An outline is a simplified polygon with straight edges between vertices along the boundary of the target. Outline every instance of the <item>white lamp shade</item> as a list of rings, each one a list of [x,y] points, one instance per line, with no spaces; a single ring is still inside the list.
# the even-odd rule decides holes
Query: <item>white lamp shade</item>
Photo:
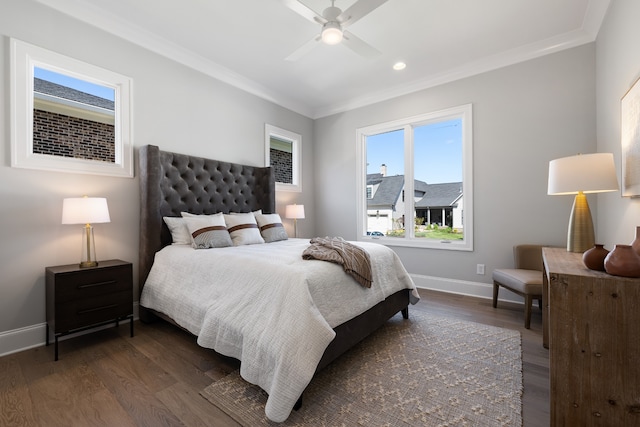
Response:
[[[286,208],[285,217],[289,219],[305,219],[304,205],[299,205],[295,204],[293,205],[287,205]]]
[[[62,219],[62,224],[81,224],[104,223],[110,222],[110,218],[106,198],[101,198],[83,197],[81,198],[66,198],[63,200]]]
[[[555,195],[578,194],[579,192],[588,193],[594,193],[614,191],[619,190],[614,161],[612,153],[593,153],[566,157],[553,160],[549,162],[548,195]]]

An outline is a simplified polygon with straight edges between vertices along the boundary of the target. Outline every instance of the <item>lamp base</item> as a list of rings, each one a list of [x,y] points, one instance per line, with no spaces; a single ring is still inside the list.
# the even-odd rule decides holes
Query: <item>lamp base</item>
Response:
[[[96,267],[98,266],[98,262],[96,261],[84,261],[79,264],[80,269],[81,268],[85,268]]]
[[[95,249],[95,241],[93,232],[93,228],[90,224],[86,224],[83,228],[83,234],[81,252],[81,257],[80,268],[87,268],[99,266],[98,265]]]
[[[595,241],[593,222],[587,199],[584,193],[580,192],[575,197],[573,207],[571,213],[569,224],[567,239],[567,251],[571,252],[582,253],[594,247]]]

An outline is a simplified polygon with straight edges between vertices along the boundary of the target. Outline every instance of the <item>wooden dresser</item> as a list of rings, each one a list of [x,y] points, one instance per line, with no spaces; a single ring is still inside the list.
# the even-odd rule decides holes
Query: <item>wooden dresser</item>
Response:
[[[550,426],[640,426],[640,279],[629,279],[587,269],[582,262],[582,254],[567,252],[565,248],[544,248],[543,323],[545,344],[550,350]]]

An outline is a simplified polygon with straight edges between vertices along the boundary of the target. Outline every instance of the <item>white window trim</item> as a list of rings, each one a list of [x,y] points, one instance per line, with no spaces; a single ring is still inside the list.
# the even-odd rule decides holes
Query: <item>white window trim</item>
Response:
[[[373,240],[384,245],[468,251],[473,251],[473,141],[472,103],[460,106],[361,128],[356,129],[356,139],[357,161],[356,169],[357,197],[357,241],[369,241]],[[413,227],[408,228],[405,238],[398,238],[379,236],[367,236],[365,219],[367,212],[366,183],[366,138],[372,135],[404,128],[405,144],[405,175],[413,177],[413,157],[412,128],[433,122],[437,122],[462,117],[463,159],[464,231],[464,241],[439,241],[413,238]],[[414,212],[414,197],[405,197],[405,206],[406,212]],[[405,194],[414,194],[414,184],[413,179],[405,180]]]
[[[15,39],[10,39],[11,59],[11,167],[126,177],[134,177],[133,159],[131,90],[132,79],[116,73]],[[115,93],[115,161],[111,163],[107,162],[39,154],[33,152],[34,67],[43,68],[113,89]]]
[[[271,137],[274,137],[292,142],[292,184],[276,182],[276,191],[302,192],[301,163],[301,154],[302,136],[294,132],[283,129],[269,124],[265,124],[265,166],[270,166],[270,141]]]

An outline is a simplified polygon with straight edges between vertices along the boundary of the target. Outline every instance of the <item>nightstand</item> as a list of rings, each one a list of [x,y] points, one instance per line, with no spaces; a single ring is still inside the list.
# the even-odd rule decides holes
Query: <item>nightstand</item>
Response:
[[[46,336],[46,343],[48,347],[50,331],[54,334],[55,344],[55,360],[58,361],[58,339],[62,336],[115,322],[115,327],[123,320],[130,320],[130,334],[133,338],[133,293],[132,264],[121,260],[99,261],[98,267],[81,268],[76,264],[57,266],[46,268],[46,316],[47,323]]]

